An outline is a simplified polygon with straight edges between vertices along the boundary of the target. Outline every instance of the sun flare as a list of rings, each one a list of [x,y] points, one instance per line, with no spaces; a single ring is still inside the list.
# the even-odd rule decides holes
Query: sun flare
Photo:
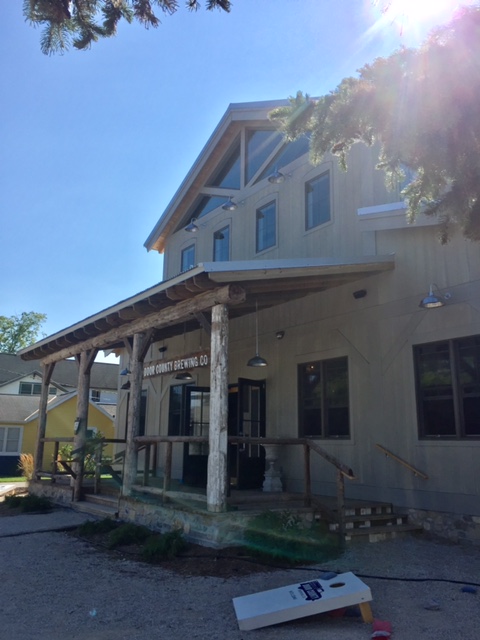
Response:
[[[390,0],[385,7],[387,16],[394,20],[403,19],[411,23],[417,24],[434,19],[439,16],[456,8],[457,3],[451,0]]]

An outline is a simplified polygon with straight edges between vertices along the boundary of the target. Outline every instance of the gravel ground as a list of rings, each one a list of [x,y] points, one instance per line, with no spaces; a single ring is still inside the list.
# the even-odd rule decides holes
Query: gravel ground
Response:
[[[316,571],[304,569],[291,569],[224,578],[191,577],[107,554],[66,533],[50,532],[0,538],[0,638],[7,640],[145,640],[160,639],[285,640],[296,639],[352,640],[370,638],[373,628],[356,617],[312,616],[301,620],[252,631],[239,631],[231,598],[313,579]],[[376,544],[360,544],[350,548],[341,558],[321,568],[353,572],[364,577],[373,594],[372,608],[375,618],[392,622],[394,639],[453,640],[478,640],[480,636],[480,594],[462,592],[463,584],[480,583],[480,549],[435,543],[417,538],[409,538]],[[383,580],[379,576],[407,579],[438,578],[457,582],[418,582]],[[436,600],[437,610],[426,609]]]

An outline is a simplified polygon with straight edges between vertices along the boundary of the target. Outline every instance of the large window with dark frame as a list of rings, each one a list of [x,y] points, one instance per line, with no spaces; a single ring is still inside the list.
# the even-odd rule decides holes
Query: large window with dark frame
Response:
[[[331,218],[330,195],[330,174],[328,171],[305,183],[305,228],[308,230],[329,222]]]
[[[415,368],[419,438],[436,438],[455,439],[480,437],[480,335],[466,338],[455,339],[415,346],[413,350]]]
[[[276,204],[274,201],[256,210],[256,253],[260,252],[273,246],[276,244]]]
[[[329,438],[350,438],[348,362],[347,356],[333,359],[305,363],[298,366],[298,392],[299,426],[300,437]]]

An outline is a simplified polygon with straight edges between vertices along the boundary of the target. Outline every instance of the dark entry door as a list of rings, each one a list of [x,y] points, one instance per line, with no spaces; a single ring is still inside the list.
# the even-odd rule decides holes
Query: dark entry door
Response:
[[[265,392],[266,386],[265,381],[252,380],[239,377],[238,384],[237,413],[236,427],[237,435],[249,437],[265,437],[266,433],[265,407],[266,403],[266,396]],[[236,473],[236,485],[238,489],[261,489],[264,480],[265,460],[265,449],[256,443],[236,446],[232,456]]]
[[[206,387],[193,387],[189,386],[185,388],[186,395],[184,433],[189,436],[200,436],[208,438],[209,432],[210,410],[210,389]],[[207,482],[208,442],[203,443],[185,443],[184,448],[183,483],[193,486],[205,487]]]

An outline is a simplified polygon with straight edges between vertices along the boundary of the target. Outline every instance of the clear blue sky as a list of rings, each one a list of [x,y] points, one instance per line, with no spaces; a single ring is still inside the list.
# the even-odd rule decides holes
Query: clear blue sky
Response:
[[[156,252],[148,253],[142,245],[230,103],[285,98],[301,90],[317,96],[334,89],[344,76],[353,74],[360,66],[403,45],[418,45],[432,25],[442,21],[449,15],[446,11],[419,25],[405,20],[400,34],[400,21],[390,17],[379,22],[380,13],[370,0],[234,0],[231,14],[201,10],[194,15],[182,7],[174,16],[165,15],[159,28],[147,30],[138,25],[123,25],[116,37],[96,43],[90,50],[46,57],[39,49],[40,30],[23,21],[21,0],[3,0],[0,6],[0,74],[2,93],[0,104],[0,315],[8,316],[34,310],[48,315],[42,330],[49,336],[162,280],[162,258]],[[451,12],[453,0],[445,0]]]

